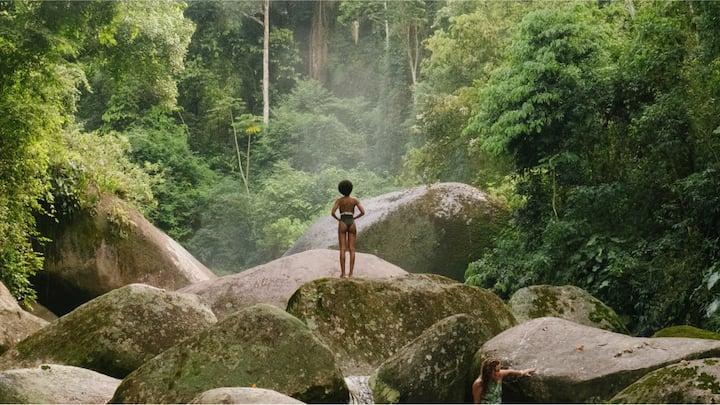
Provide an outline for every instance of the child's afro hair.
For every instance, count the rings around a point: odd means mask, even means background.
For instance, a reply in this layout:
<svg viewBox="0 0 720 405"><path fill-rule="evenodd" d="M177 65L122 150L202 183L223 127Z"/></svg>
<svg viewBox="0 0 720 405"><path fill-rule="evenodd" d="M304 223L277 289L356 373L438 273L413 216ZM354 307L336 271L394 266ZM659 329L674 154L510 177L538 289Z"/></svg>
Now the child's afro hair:
<svg viewBox="0 0 720 405"><path fill-rule="evenodd" d="M345 196L349 196L352 191L353 187L353 186L352 182L348 180L343 180L338 184L338 188L339 192Z"/></svg>

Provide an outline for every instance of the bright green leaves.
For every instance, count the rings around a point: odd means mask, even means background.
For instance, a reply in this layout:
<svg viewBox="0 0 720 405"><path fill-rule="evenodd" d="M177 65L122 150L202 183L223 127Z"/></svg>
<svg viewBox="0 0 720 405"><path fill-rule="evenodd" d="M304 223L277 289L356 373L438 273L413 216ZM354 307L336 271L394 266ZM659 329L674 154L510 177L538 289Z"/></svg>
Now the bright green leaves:
<svg viewBox="0 0 720 405"><path fill-rule="evenodd" d="M515 156L519 168L527 169L537 165L540 160L561 151L568 142L567 138L573 131L580 132L593 113L596 78L594 73L606 63L600 56L609 29L597 27L604 22L595 17L590 7L575 5L564 9L552 9L536 11L528 14L520 25L518 38L510 47L507 63L493 74L488 87L481 91L479 113L474 117L466 130L467 134L477 136L484 149L496 154L508 153Z"/></svg>

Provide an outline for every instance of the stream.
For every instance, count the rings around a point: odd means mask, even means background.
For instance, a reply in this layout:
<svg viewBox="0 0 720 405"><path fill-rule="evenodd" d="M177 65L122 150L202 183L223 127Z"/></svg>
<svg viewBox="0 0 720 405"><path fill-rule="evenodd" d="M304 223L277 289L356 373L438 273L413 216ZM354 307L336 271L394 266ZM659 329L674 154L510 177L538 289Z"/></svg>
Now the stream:
<svg viewBox="0 0 720 405"><path fill-rule="evenodd" d="M350 399L349 404L374 404L373 395L368 383L369 376L347 376L345 379L347 385L350 393Z"/></svg>

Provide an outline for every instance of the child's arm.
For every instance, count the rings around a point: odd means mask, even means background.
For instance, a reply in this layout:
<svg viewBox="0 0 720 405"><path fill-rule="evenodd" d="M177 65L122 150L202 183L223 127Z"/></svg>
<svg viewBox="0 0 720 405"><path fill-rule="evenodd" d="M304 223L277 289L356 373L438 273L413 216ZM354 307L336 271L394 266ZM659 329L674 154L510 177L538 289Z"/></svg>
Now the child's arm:
<svg viewBox="0 0 720 405"><path fill-rule="evenodd" d="M480 404L482 393L482 382L480 378L477 378L472 385L473 403L476 404Z"/></svg>
<svg viewBox="0 0 720 405"><path fill-rule="evenodd" d="M356 207L358 208L359 212L360 213L353 218L356 219L357 219L365 215L365 211L364 208L361 203L358 199L355 199Z"/></svg>
<svg viewBox="0 0 720 405"><path fill-rule="evenodd" d="M339 199L337 199L334 204L332 208L331 215L335 220L339 221L341 219L337 216L336 211L338 210L339 206Z"/></svg>
<svg viewBox="0 0 720 405"><path fill-rule="evenodd" d="M530 376L535 373L535 369L533 368L530 368L522 370L506 369L499 371L501 378L503 378L509 375L526 376Z"/></svg>

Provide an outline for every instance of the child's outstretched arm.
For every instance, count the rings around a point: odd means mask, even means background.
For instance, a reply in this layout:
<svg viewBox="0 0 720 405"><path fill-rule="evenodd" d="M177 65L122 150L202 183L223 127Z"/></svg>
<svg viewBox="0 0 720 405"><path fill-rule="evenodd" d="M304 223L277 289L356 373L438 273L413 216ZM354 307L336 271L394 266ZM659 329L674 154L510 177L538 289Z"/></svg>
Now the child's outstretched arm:
<svg viewBox="0 0 720 405"><path fill-rule="evenodd" d="M522 370L506 369L499 371L501 377L505 377L509 375L526 376L530 376L535 373L535 369L533 368L529 368Z"/></svg>

